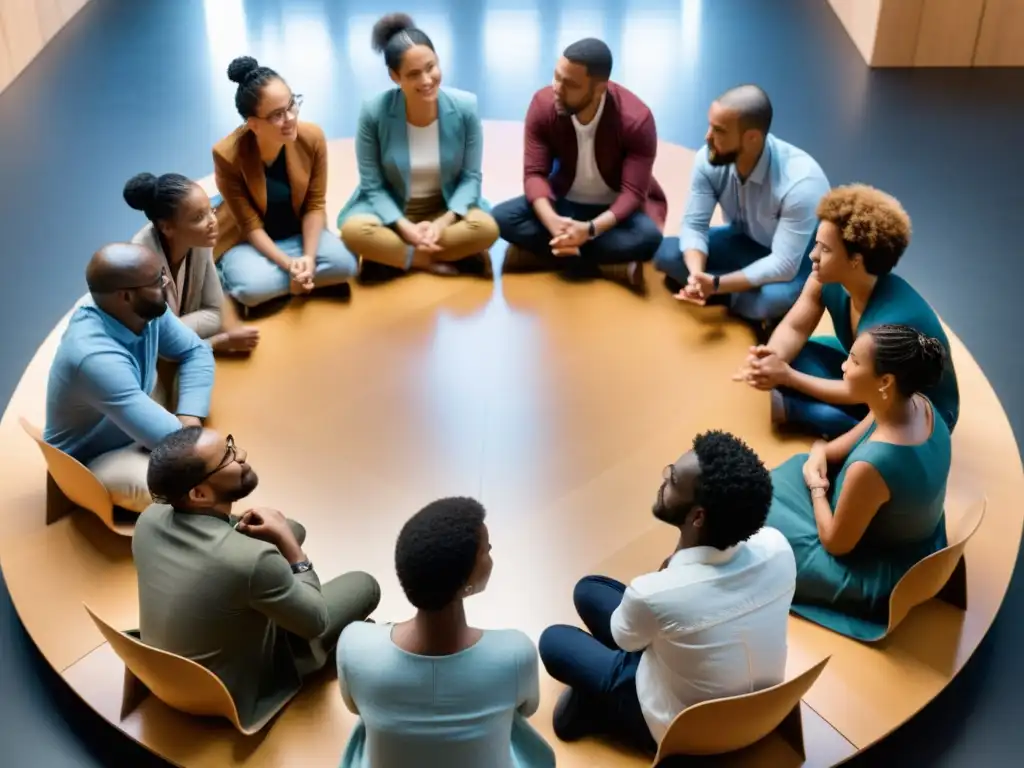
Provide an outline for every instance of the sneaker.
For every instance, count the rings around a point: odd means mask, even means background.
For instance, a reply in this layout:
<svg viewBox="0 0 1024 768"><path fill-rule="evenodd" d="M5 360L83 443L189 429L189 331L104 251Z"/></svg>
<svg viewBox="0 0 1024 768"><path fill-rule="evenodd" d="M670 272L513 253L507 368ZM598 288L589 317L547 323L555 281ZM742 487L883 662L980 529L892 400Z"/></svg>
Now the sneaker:
<svg viewBox="0 0 1024 768"><path fill-rule="evenodd" d="M581 696L571 688L566 688L559 697L553 712L553 729L555 734L560 740L568 742L579 740L589 734L584 717L581 717L582 701Z"/></svg>

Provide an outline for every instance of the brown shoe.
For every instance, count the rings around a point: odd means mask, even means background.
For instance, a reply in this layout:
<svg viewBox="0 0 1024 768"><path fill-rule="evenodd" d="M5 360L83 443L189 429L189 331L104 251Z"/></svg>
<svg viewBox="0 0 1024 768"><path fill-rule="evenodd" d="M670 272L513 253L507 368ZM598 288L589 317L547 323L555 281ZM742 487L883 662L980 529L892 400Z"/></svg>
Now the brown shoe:
<svg viewBox="0 0 1024 768"><path fill-rule="evenodd" d="M515 245L510 244L506 250L502 264L502 273L519 272L517 273L544 271L551 271L559 269L558 259L553 256L541 256L525 250Z"/></svg>

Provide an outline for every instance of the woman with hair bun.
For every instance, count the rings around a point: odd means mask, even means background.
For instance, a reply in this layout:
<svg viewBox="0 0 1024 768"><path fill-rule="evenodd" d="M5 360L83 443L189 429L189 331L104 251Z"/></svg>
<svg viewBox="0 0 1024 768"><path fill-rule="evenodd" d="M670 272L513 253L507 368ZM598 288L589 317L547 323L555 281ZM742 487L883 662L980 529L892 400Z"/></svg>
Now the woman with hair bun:
<svg viewBox="0 0 1024 768"><path fill-rule="evenodd" d="M355 273L358 263L335 236L326 230L327 146L323 132L318 126L297 120L302 101L273 69L261 66L250 56L232 60L227 77L237 84L235 105L245 123L213 147L216 184L225 202L217 209L220 229L215 255L226 292L247 309L282 295L309 293L312 289L345 284Z"/></svg>
<svg viewBox="0 0 1024 768"><path fill-rule="evenodd" d="M886 631L890 594L899 580L915 563L946 545L944 502L951 457L950 429L929 399L920 393L929 390L943 373L947 353L942 342L905 325L881 325L858 336L843 367L843 378L854 395L869 407L869 414L853 429L833 441L815 443L809 454L797 455L773 471L773 500L766 524L783 532L797 556L797 585L791 611L842 634L864 640L879 639Z"/></svg>
<svg viewBox="0 0 1024 768"><path fill-rule="evenodd" d="M373 30L373 48L382 53L395 87L364 103L359 119L356 146L360 184L337 218L344 244L362 259L361 280L384 280L415 268L447 276L464 272L485 273L489 267L488 248L498 239L498 229L481 195L482 130L475 94L441 87L441 70L431 39L406 14L392 14L379 19Z"/></svg>
<svg viewBox="0 0 1024 768"><path fill-rule="evenodd" d="M345 706L361 718L351 734L342 759L341 768L405 768L416 766L446 768L555 768L555 757L550 747L526 720L540 706L539 667L536 647L526 635L515 629L480 629L468 625L463 601L485 591L493 566L485 508L472 498L443 498L426 506L403 525L395 546L395 565L399 583L416 612L412 618L396 624L353 623L342 632L337 649L339 684Z"/></svg>
<svg viewBox="0 0 1024 768"><path fill-rule="evenodd" d="M129 206L144 213L150 222L133 237L132 242L146 246L162 259L169 279L165 290L169 309L201 338L208 340L214 350L220 352L247 352L255 348L259 338L258 330L245 326L222 329L223 293L213 259L213 248L217 239L217 220L206 192L197 184L183 175L170 173L158 176L148 173L140 173L131 178L125 185L122 195Z"/></svg>

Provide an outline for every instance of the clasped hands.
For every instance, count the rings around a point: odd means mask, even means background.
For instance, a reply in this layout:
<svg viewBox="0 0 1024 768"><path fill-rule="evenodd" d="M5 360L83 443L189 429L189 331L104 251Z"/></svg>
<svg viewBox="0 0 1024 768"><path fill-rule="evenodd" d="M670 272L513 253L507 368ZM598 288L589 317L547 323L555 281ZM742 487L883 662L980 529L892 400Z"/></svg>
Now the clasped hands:
<svg viewBox="0 0 1024 768"><path fill-rule="evenodd" d="M442 219L432 220L427 220L416 223L405 221L400 222L397 227L400 235L405 242L413 246L416 250L426 254L432 254L441 251L440 238L446 228L445 223Z"/></svg>
<svg viewBox="0 0 1024 768"><path fill-rule="evenodd" d="M700 306L705 306L709 298L716 293L713 276L705 272L694 272L689 275L687 282L679 292L674 295L676 299Z"/></svg>
<svg viewBox="0 0 1024 768"><path fill-rule="evenodd" d="M759 345L751 347L743 367L733 375L733 381L744 382L759 390L767 391L787 385L792 371L790 365L781 359L776 352L764 345Z"/></svg>
<svg viewBox="0 0 1024 768"><path fill-rule="evenodd" d="M288 560L302 559L301 547L287 519L280 511L271 508L257 507L246 511L239 519L235 526L235 530L246 535L269 543L276 547Z"/></svg>
<svg viewBox="0 0 1024 768"><path fill-rule="evenodd" d="M548 242L554 256L564 257L580 255L580 247L590 239L590 222L583 222L562 216L557 216L547 227L553 238Z"/></svg>
<svg viewBox="0 0 1024 768"><path fill-rule="evenodd" d="M307 293L313 290L314 286L315 262L315 256L307 255L302 256L289 259L289 271L293 293Z"/></svg>
<svg viewBox="0 0 1024 768"><path fill-rule="evenodd" d="M803 476L805 483L812 494L815 490L820 489L826 492L830 485L828 478L828 468L826 450L826 443L822 441L816 441L810 451L808 458L803 466Z"/></svg>

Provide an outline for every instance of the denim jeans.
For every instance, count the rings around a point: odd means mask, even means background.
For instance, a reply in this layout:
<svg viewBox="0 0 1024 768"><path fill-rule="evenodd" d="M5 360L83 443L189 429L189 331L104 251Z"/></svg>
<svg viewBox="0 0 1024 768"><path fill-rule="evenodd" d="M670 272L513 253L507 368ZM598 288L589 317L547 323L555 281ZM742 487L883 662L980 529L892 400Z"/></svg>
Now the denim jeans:
<svg viewBox="0 0 1024 768"><path fill-rule="evenodd" d="M737 316L753 321L774 320L783 317L797 300L811 271L810 253L814 245L816 236L812 235L802 259L797 276L790 281L766 284L748 291L730 294L728 298L730 308ZM742 269L770 253L770 249L757 243L731 225L710 228L709 232L706 270L711 274L725 274ZM655 268L682 284L686 282L690 274L683 260L679 237L665 237L654 258Z"/></svg>
<svg viewBox="0 0 1024 768"><path fill-rule="evenodd" d="M650 261L662 240L662 234L655 223L644 213L639 211L606 232L580 246L580 257L583 261L601 265ZM504 240L540 257L552 257L550 246L551 234L541 222L523 195L497 205L491 213ZM564 199L555 200L554 207L558 214L580 221L592 220L607 210L607 206L577 204Z"/></svg>
<svg viewBox="0 0 1024 768"><path fill-rule="evenodd" d="M542 662L550 675L571 688L580 699L573 728L590 734L605 735L653 755L657 747L644 718L637 695L635 679L642 652L626 652L617 647L611 635L610 617L621 601L626 586L616 580L601 576L587 576L578 582L574 590L574 602L578 614L588 629L589 633L572 626L556 625L548 628L542 633L539 643L539 651Z"/></svg>
<svg viewBox="0 0 1024 768"><path fill-rule="evenodd" d="M290 275L248 243L242 243L228 250L218 262L218 269L225 292L245 307L255 307L272 299L290 293ZM316 287L325 287L345 282L356 274L358 266L356 258L348 251L338 236L324 229L317 248L314 281ZM277 246L289 257L296 258L303 255L303 244L301 234L275 242Z"/></svg>
<svg viewBox="0 0 1024 768"><path fill-rule="evenodd" d="M868 408L863 404L835 405L822 402L790 389L779 389L783 397L787 425L827 439L834 439L856 426L868 413ZM848 355L836 339L818 340L811 338L791 364L794 369L814 377L837 380L842 378L842 365Z"/></svg>

